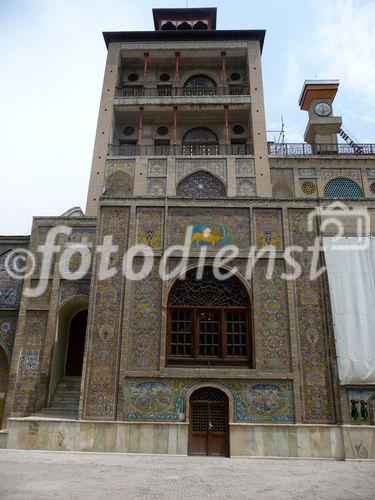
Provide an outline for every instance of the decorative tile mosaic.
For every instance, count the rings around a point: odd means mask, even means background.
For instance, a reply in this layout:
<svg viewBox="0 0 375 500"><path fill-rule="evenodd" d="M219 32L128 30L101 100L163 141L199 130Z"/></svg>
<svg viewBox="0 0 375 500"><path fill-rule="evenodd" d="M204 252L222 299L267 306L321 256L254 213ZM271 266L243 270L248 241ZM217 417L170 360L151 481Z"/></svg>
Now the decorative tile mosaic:
<svg viewBox="0 0 375 500"><path fill-rule="evenodd" d="M250 159L236 159L235 163L236 169L236 176L239 177L248 177L255 176L255 165L254 160L249 158Z"/></svg>
<svg viewBox="0 0 375 500"><path fill-rule="evenodd" d="M127 173L131 178L134 178L134 176L136 160L133 160L130 159L126 160L107 160L106 163L106 178L113 173L119 171Z"/></svg>
<svg viewBox="0 0 375 500"><path fill-rule="evenodd" d="M155 420L176 421L180 420L183 412L184 404L184 395L187 383L184 379L177 379L173 380L167 379L126 379L125 384L125 393L124 420Z"/></svg>
<svg viewBox="0 0 375 500"><path fill-rule="evenodd" d="M280 209L254 209L255 226L256 242L258 250L265 248L273 248L278 251L282 251L284 247L283 240L282 213Z"/></svg>
<svg viewBox="0 0 375 500"><path fill-rule="evenodd" d="M240 179L236 179L236 192L237 196L255 196L256 194L256 181L254 177L254 179L238 178Z"/></svg>
<svg viewBox="0 0 375 500"><path fill-rule="evenodd" d="M128 348L128 367L133 370L157 370L159 366L160 338L161 332L161 311L162 283L159 277L158 270L158 262L156 259L153 268L150 274L147 278L129 283L132 291L129 325ZM142 267L143 260L134 259L134 270L137 271Z"/></svg>
<svg viewBox="0 0 375 500"><path fill-rule="evenodd" d="M371 169L367 169L367 173L368 177L375 177L375 168Z"/></svg>
<svg viewBox="0 0 375 500"><path fill-rule="evenodd" d="M323 178L328 179L333 178L331 177L336 177L340 176L340 169L327 169L325 168L321 170L322 176Z"/></svg>
<svg viewBox="0 0 375 500"><path fill-rule="evenodd" d="M72 228L72 232L68 237L68 242L79 243L84 242L93 243L95 242L96 234L96 228L94 227L74 227Z"/></svg>
<svg viewBox="0 0 375 500"><path fill-rule="evenodd" d="M312 196L317 194L317 188L316 181L310 180L309 181L305 181L301 182L301 189L304 194L308 196Z"/></svg>
<svg viewBox="0 0 375 500"><path fill-rule="evenodd" d="M86 280L72 281L65 280L61 282L60 295L60 303L64 302L66 299L80 295L84 295L89 296L90 286L90 281Z"/></svg>
<svg viewBox="0 0 375 500"><path fill-rule="evenodd" d="M134 179L130 175L125 172L118 171L109 175L107 178L104 194L111 198L118 198L127 197L133 195L134 189L133 190Z"/></svg>
<svg viewBox="0 0 375 500"><path fill-rule="evenodd" d="M129 378L125 380L124 409L124 420L182 421L186 419L186 393L194 385L203 382L209 386L210 380L188 379L147 379ZM220 380L224 387L233 393L235 405L235 421L240 422L270 422L289 423L294 421L294 408L292 383L288 381Z"/></svg>
<svg viewBox="0 0 375 500"><path fill-rule="evenodd" d="M294 408L293 389L291 381L251 381L239 380L237 381L227 381L226 384L231 388L235 395L236 405L236 422L281 422L290 423L294 422Z"/></svg>
<svg viewBox="0 0 375 500"><path fill-rule="evenodd" d="M266 278L268 260L263 259L258 261L254 269L253 275L255 335L261 339L262 351L261 357L264 370L272 370L282 372L289 372L291 367L290 338L290 332L286 281L281 278L281 274L285 271L285 261L278 259L275 262L275 267L272 279L268 280Z"/></svg>
<svg viewBox="0 0 375 500"><path fill-rule="evenodd" d="M4 350L10 363L11 358L14 340L16 334L17 324L17 316L0 316L0 345Z"/></svg>
<svg viewBox="0 0 375 500"><path fill-rule="evenodd" d="M44 306L49 305L51 297L52 285L52 280L36 280L32 279L30 285L32 289L36 288L40 282L47 283L46 289L43 294L37 297L32 297L28 298L27 303L28 307L30 308L33 306Z"/></svg>
<svg viewBox="0 0 375 500"><path fill-rule="evenodd" d="M314 168L300 168L299 171L299 176L302 177L316 177L316 169Z"/></svg>
<svg viewBox="0 0 375 500"><path fill-rule="evenodd" d="M164 209L157 207L139 207L137 210L137 243L140 244L147 245L156 250L161 250L163 243L164 213Z"/></svg>
<svg viewBox="0 0 375 500"><path fill-rule="evenodd" d="M10 277L6 269L6 262L9 252L4 252L0 257L0 309L5 308L17 308L19 304L21 295L22 287L22 281L13 279Z"/></svg>
<svg viewBox="0 0 375 500"><path fill-rule="evenodd" d="M332 391L329 372L329 363L326 342L327 335L324 324L322 304L322 293L320 280L310 281L311 254L306 248L313 246L317 228L311 232L307 231L307 218L310 211L293 209L290 212L290 226L293 245L299 245L306 250L301 254L295 254L295 258L302 265L302 273L295 283L296 289L298 328L300 343L301 366L303 378L304 420L308 422L332 422L334 418L332 403Z"/></svg>
<svg viewBox="0 0 375 500"><path fill-rule="evenodd" d="M167 160L165 159L149 159L148 166L148 175L151 176L156 176L161 175L163 176L167 174Z"/></svg>
<svg viewBox="0 0 375 500"><path fill-rule="evenodd" d="M166 194L166 178L160 177L149 177L147 180L147 194L151 196L162 196Z"/></svg>
<svg viewBox="0 0 375 500"><path fill-rule="evenodd" d="M199 247L203 244L214 249L222 246L226 242L230 241L234 245L238 246L240 250L248 251L250 243L250 229L249 212L247 209L201 208L170 208L169 212L167 233L168 237L167 245L183 245L185 240L186 232L189 225L194 229L191 236L192 247Z"/></svg>
<svg viewBox="0 0 375 500"><path fill-rule="evenodd" d="M375 425L375 389L368 389L364 390L358 389L350 389L346 391L348 396L348 401L352 423L357 424L362 424Z"/></svg>
<svg viewBox="0 0 375 500"><path fill-rule="evenodd" d="M122 272L117 272L112 278L96 282L96 293L93 313L92 328L90 335L90 356L88 360L87 391L84 414L87 418L96 417L115 419L118 370L117 367L121 334L121 323L122 285L123 281ZM129 209L120 207L103 207L101 214L101 240L107 235L113 235L113 244L119 247L118 253L112 257L112 266L120 271L122 267L122 257L124 253L127 239L129 220Z"/></svg>
<svg viewBox="0 0 375 500"><path fill-rule="evenodd" d="M5 352L2 348L2 344L0 342L0 422L2 422L5 407L6 395L8 390L9 374L9 367L10 363L8 358Z"/></svg>
<svg viewBox="0 0 375 500"><path fill-rule="evenodd" d="M41 375L39 368L39 362L42 358L43 354L48 318L48 311L35 311L27 311L25 320L24 335L24 339L21 359L17 375L13 410L14 416L21 416L39 411L38 402L44 399L44 395L40 393L41 389L40 379Z"/></svg>
<svg viewBox="0 0 375 500"><path fill-rule="evenodd" d="M176 184L178 184L181 179L194 172L201 170L214 174L226 184L227 176L227 168L226 159L202 159L197 158L193 159L176 159Z"/></svg>

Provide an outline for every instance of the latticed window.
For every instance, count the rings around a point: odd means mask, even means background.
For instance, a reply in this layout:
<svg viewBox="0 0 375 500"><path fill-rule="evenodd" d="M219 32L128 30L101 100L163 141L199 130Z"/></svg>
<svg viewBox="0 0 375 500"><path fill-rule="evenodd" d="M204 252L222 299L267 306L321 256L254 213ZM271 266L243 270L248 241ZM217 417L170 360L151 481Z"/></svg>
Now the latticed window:
<svg viewBox="0 0 375 500"><path fill-rule="evenodd" d="M225 280L217 280L213 273L212 268L206 267L203 271L202 279L197 279L195 269L187 273L186 278L176 282L170 294L169 301L168 364L229 365L250 366L250 340L249 313L250 305L247 292L239 280L234 275Z"/></svg>
<svg viewBox="0 0 375 500"><path fill-rule="evenodd" d="M211 198L226 197L226 190L223 183L215 177L205 172L198 172L188 176L178 184L176 192L177 196L193 198Z"/></svg>
<svg viewBox="0 0 375 500"><path fill-rule="evenodd" d="M363 198L364 195L362 190L358 184L354 181L348 178L339 177L329 181L325 187L324 193L326 198Z"/></svg>
<svg viewBox="0 0 375 500"><path fill-rule="evenodd" d="M210 78L204 75L197 75L188 79L184 86L184 95L189 96L208 96L216 94L216 85L214 81Z"/></svg>
<svg viewBox="0 0 375 500"><path fill-rule="evenodd" d="M188 131L184 136L182 140L183 150L183 155L217 155L219 147L219 141L217 135L211 130L207 128L195 128Z"/></svg>

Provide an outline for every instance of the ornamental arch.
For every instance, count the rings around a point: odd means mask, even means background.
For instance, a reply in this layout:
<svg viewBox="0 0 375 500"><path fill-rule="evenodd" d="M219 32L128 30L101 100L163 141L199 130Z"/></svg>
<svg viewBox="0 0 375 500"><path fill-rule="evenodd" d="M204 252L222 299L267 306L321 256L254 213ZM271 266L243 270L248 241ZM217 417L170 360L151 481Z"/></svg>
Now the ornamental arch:
<svg viewBox="0 0 375 500"><path fill-rule="evenodd" d="M58 315L57 328L52 360L52 366L49 387L49 401L50 401L60 380L64 375L69 376L81 376L83 367L87 322L88 296L76 296L65 301L60 307Z"/></svg>
<svg viewBox="0 0 375 500"><path fill-rule="evenodd" d="M206 266L202 268L192 268L188 270L184 279L177 279L170 288L168 298L166 357L168 366L239 366L252 367L252 339L250 297L246 288L239 278L232 274L228 279L218 280L214 275L212 267ZM197 270L201 272L202 279L197 278Z"/></svg>
<svg viewBox="0 0 375 500"><path fill-rule="evenodd" d="M191 174L181 180L177 186L176 191L176 195L181 197L196 198L217 198L226 197L226 188L222 181L210 173L203 171L199 171Z"/></svg>
<svg viewBox="0 0 375 500"><path fill-rule="evenodd" d="M363 198L364 194L362 189L356 182L351 179L343 177L338 177L331 180L325 185L324 194L326 198Z"/></svg>

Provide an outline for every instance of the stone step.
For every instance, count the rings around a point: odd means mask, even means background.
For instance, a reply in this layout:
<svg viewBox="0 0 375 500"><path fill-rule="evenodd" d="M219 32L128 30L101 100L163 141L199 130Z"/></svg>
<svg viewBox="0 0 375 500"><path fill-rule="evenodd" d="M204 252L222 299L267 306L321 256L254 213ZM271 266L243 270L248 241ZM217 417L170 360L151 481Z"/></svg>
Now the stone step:
<svg viewBox="0 0 375 500"><path fill-rule="evenodd" d="M51 410L69 410L78 411L78 407L79 405L75 403L64 403L52 402L49 408Z"/></svg>
<svg viewBox="0 0 375 500"><path fill-rule="evenodd" d="M58 388L55 392L55 394L64 395L71 395L75 396L80 394L80 390L69 390L65 388Z"/></svg>
<svg viewBox="0 0 375 500"><path fill-rule="evenodd" d="M51 401L53 403L58 403L56 402L63 403L79 403L79 395L77 398L67 397L54 396Z"/></svg>

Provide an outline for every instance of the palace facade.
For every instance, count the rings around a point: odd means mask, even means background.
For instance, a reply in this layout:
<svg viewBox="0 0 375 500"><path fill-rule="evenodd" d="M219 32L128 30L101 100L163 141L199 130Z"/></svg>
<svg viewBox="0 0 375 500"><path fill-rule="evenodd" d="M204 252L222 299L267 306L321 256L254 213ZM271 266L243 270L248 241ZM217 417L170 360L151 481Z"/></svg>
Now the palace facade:
<svg viewBox="0 0 375 500"><path fill-rule="evenodd" d="M329 224L323 230L319 216L309 225L309 214L338 200L354 208L366 208L375 222L375 145L356 144L342 128L342 118L334 115L333 103L339 84L334 80L305 81L298 105L308 118L304 143L267 142L262 77L261 56L265 33L261 30L216 30L216 9L201 9L154 9L155 31L103 33L108 50L85 215L78 207L58 217L34 217L30 237L0 237L0 391L1 445L9 448L243 456L269 456L347 458L375 458L375 384L367 381L345 385L340 382L333 326L330 289L326 273L311 281L310 272L315 237L335 235ZM50 230L59 226L71 227L70 234L58 233L56 241L63 248L89 243L92 257L91 266L79 280L66 278L80 265L80 257L54 253L48 276L42 276L42 246ZM144 280L128 280L121 271L123 254L136 244L147 246L154 254L154 267ZM11 250L27 247L37 257L34 272L22 282L9 276L4 265ZM187 276L161 280L158 267L161 260L171 272L182 259L178 250L165 254L172 245L184 245L188 237ZM230 279L218 280L212 266L216 254L228 244L239 248L233 262L221 265L222 272L236 266ZM102 257L95 251L108 235L119 250L108 258L115 275L103 281L99 277ZM284 251L292 245L301 247L295 258L303 271L295 281L281 278L290 269ZM43 295L28 298L22 290L35 288L41 279L45 285ZM256 248L257 261L250 277L246 272L250 247ZM267 279L268 249L276 254L273 278ZM346 236L356 235L354 222L346 215L344 222ZM139 254L133 261L135 270L141 269L144 260ZM203 268L199 257L202 248L208 253ZM324 263L324 252L319 253L319 263Z"/></svg>

